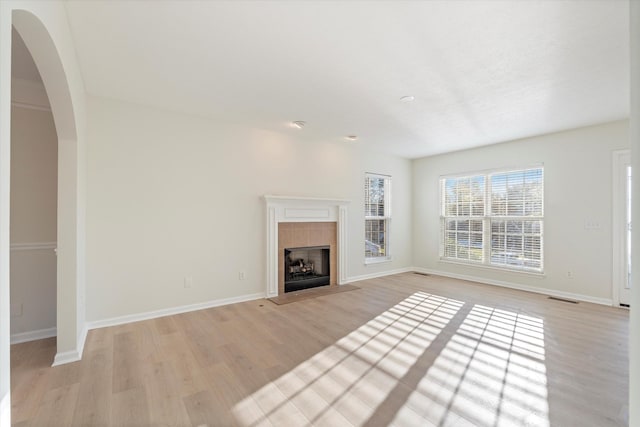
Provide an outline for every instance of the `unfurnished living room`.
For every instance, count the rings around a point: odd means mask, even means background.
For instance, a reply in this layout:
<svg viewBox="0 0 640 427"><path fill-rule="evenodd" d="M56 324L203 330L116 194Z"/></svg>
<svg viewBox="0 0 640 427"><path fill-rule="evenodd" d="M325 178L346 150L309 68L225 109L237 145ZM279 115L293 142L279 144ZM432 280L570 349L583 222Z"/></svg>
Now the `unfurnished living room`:
<svg viewBox="0 0 640 427"><path fill-rule="evenodd" d="M640 294L631 265L640 265L639 197L640 141L640 3L633 0L227 0L0 0L0 426L547 426L573 427L640 426Z"/></svg>

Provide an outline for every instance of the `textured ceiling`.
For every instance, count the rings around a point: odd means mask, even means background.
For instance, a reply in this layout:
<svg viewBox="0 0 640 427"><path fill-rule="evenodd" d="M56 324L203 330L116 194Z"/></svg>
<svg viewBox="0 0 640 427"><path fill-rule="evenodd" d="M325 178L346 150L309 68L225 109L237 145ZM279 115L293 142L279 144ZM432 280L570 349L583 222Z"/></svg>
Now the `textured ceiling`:
<svg viewBox="0 0 640 427"><path fill-rule="evenodd" d="M394 1L67 1L67 11L86 88L89 93L278 132L294 133L303 141L328 140L344 141L344 135L358 134L358 143L392 154L414 158L625 118L629 108L629 1L620 0L592 1ZM289 120L307 120L307 126L301 131L287 127ZM399 101L403 95L414 95L415 101L407 103Z"/></svg>

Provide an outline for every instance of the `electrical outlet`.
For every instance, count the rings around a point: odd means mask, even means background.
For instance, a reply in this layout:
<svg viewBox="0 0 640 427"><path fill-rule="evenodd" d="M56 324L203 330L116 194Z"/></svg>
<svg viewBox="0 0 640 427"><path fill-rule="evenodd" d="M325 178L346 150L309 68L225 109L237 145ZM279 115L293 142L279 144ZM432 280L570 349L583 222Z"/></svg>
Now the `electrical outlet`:
<svg viewBox="0 0 640 427"><path fill-rule="evenodd" d="M184 288L191 288L193 283L193 279L192 276L185 276L184 281Z"/></svg>
<svg viewBox="0 0 640 427"><path fill-rule="evenodd" d="M245 271L240 271L238 274L238 279L241 280L245 280L246 276L246 275Z"/></svg>
<svg viewBox="0 0 640 427"><path fill-rule="evenodd" d="M567 278L572 279L573 279L574 275L573 277L573 272L569 270L568 272L567 270L566 276L567 274Z"/></svg>

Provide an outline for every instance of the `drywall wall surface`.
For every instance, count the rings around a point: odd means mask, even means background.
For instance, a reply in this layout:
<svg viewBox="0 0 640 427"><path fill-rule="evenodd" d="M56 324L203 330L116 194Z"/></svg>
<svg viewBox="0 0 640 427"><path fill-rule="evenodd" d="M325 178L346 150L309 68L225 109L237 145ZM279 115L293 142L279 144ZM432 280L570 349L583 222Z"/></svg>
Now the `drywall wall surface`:
<svg viewBox="0 0 640 427"><path fill-rule="evenodd" d="M411 267L411 161L367 152L366 141L350 142L337 135L334 141L304 140L304 130L293 129L285 122L275 130L259 130L217 123L207 119L158 110L103 98L89 97L89 116L87 234L87 318L93 321L248 295L264 294L266 287L266 207L263 195L339 198L349 200L348 277L356 277ZM392 262L371 266L364 266L364 181L365 171L391 175L393 180Z"/></svg>
<svg viewBox="0 0 640 427"><path fill-rule="evenodd" d="M12 25L23 39L37 66L47 92L58 135L58 206L57 243L58 247L57 270L57 348L56 363L78 359L82 350L84 323L84 251L85 156L85 98L84 85L75 54L75 48L68 24L64 2L58 1L8 1L3 1L3 14L10 18L2 23L2 35L9 33ZM3 104L0 108L0 115L8 114ZM5 65L4 55L11 53L0 52ZM8 206L8 201L2 200L2 206ZM0 287L10 285L0 281ZM10 141L3 136L0 141Z"/></svg>
<svg viewBox="0 0 640 427"><path fill-rule="evenodd" d="M11 99L9 95L11 91L11 74L3 71L0 75L0 91L3 95L0 99L0 427L9 427L11 423L11 392L10 369L10 211L9 207L10 193L10 133ZM0 2L0 70L11 70L11 6L6 2Z"/></svg>
<svg viewBox="0 0 640 427"><path fill-rule="evenodd" d="M553 290L604 301L612 298L612 154L614 150L628 148L628 120L610 123L485 147L415 160L413 164L414 230L414 265L435 272L473 277L482 280L510 283L542 290ZM499 168L520 168L538 164L544 164L544 275L539 276L447 263L440 260L439 251L440 229L439 193L439 178L444 175L489 170Z"/></svg>
<svg viewBox="0 0 640 427"><path fill-rule="evenodd" d="M14 107L12 108L11 125L11 278L11 335L56 327L56 256L54 250L56 244L57 222L57 137L51 112L41 109Z"/></svg>
<svg viewBox="0 0 640 427"><path fill-rule="evenodd" d="M59 138L73 139L70 150L74 151L71 162L64 162L75 184L67 196L61 197L62 205L68 206L82 220L84 215L84 195L74 191L84 189L84 169L77 164L84 164L84 86L76 60L75 50L67 22L64 4L60 1L19 1L5 0L0 3L0 69L11 70L11 38L12 26L16 27L25 41L35 59L44 82L53 108ZM10 425L9 339L10 325L10 254L9 222L10 190L10 154L11 74L3 71L0 75L0 91L3 95L0 104L0 426ZM62 285L58 287L58 301L63 301L63 307L72 307L62 315L59 309L57 323L58 331L57 352L78 355L81 345L78 331L84 328L84 309L82 298L77 304L78 296L83 297L83 272L78 266L84 264L84 256L76 251L79 241L84 239L83 221L76 221L75 214L58 229L58 242L65 240L65 252L58 259L64 267L63 274L58 270ZM66 84L62 87L59 83L63 78Z"/></svg>
<svg viewBox="0 0 640 427"><path fill-rule="evenodd" d="M13 107L12 112L12 147L11 158L12 162L11 179L11 243L19 243L52 242L56 240L57 171L57 138L52 116L50 111Z"/></svg>

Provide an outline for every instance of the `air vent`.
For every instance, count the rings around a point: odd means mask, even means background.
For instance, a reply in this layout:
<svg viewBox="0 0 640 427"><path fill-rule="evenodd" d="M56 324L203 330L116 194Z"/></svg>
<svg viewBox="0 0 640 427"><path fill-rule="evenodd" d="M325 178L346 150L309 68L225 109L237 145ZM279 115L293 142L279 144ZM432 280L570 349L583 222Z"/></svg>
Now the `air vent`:
<svg viewBox="0 0 640 427"><path fill-rule="evenodd" d="M414 272L414 274L428 277L430 276L430 274L419 272Z"/></svg>
<svg viewBox="0 0 640 427"><path fill-rule="evenodd" d="M578 304L580 302L573 300L571 300L553 296L549 296L548 299L549 299L562 302L574 304Z"/></svg>

